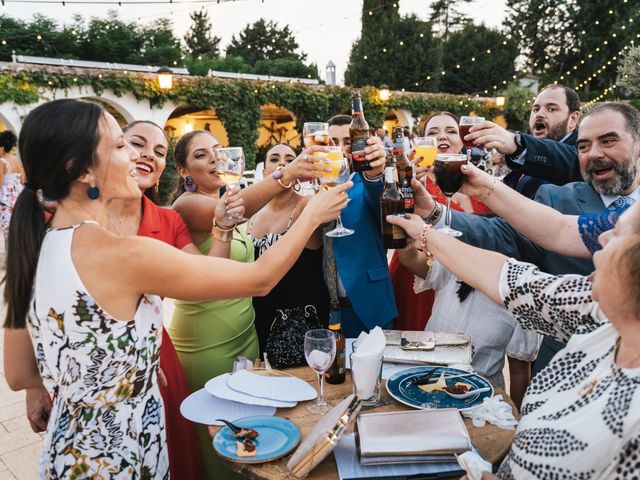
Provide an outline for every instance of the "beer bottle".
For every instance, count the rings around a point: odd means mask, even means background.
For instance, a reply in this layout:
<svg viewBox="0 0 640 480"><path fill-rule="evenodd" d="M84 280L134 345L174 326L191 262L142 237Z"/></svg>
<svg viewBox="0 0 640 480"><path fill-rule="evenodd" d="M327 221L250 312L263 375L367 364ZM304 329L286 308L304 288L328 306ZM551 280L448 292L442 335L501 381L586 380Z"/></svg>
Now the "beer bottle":
<svg viewBox="0 0 640 480"><path fill-rule="evenodd" d="M352 93L352 121L349 128L350 137L351 153L353 163L352 167L354 171L367 171L372 169L369 161L365 159L364 149L368 146L366 142L370 135L369 126L364 117L361 97L359 92Z"/></svg>
<svg viewBox="0 0 640 480"><path fill-rule="evenodd" d="M334 323L329 325L329 329L333 331L336 337L336 354L333 362L330 368L325 373L325 378L328 383L333 384L340 384L345 382L346 371L345 369L346 347L346 341L341 329L341 323ZM333 304L331 308L334 308Z"/></svg>
<svg viewBox="0 0 640 480"><path fill-rule="evenodd" d="M404 136L402 127L393 127L393 153L396 161L399 189L404 199L404 203L405 213L414 213L414 191L411 185L411 181L413 177L413 166L407 157L404 145Z"/></svg>
<svg viewBox="0 0 640 480"><path fill-rule="evenodd" d="M390 223L386 220L387 215L396 215L404 218L405 208L405 203L401 193L397 188L397 184L393 177L394 171L392 160L387 159L384 171L384 190L380 198L381 218L383 243L385 248L393 249L397 249L406 247L406 234L404 230L398 226Z"/></svg>

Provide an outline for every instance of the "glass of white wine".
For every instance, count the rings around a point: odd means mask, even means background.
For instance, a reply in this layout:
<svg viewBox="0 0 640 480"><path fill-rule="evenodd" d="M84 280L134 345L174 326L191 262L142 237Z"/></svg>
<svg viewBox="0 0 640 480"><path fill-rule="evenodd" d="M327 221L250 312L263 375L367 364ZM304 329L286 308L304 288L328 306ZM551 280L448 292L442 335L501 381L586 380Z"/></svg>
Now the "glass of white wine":
<svg viewBox="0 0 640 480"><path fill-rule="evenodd" d="M245 162L244 152L242 147L227 147L215 149L218 162L218 176L229 188L233 188L238 185L244 174ZM238 221L246 221L246 219L240 215L236 214L230 214L230 217Z"/></svg>
<svg viewBox="0 0 640 480"><path fill-rule="evenodd" d="M333 331L326 329L314 329L306 332L304 339L304 349L305 357L309 366L316 374L318 378L319 392L316 402L306 408L313 414L323 414L328 412L332 408L324 399L323 382L324 378L324 374L332 364L336 353L336 337Z"/></svg>
<svg viewBox="0 0 640 480"><path fill-rule="evenodd" d="M332 170L323 172L319 180L323 187L327 189L347 182L350 178L350 172L348 159L344 157L341 151L330 151L319 161L319 165ZM355 231L343 226L340 213L336 220L336 227L332 230L326 233L327 236L334 237L340 237L352 235ZM334 147L339 150L341 147Z"/></svg>

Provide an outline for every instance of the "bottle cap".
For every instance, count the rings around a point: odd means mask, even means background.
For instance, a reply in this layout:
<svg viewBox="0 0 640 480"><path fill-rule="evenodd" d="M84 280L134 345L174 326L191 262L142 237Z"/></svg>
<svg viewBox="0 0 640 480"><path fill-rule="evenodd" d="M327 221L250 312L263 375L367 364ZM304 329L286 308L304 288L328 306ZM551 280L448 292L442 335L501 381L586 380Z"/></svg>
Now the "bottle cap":
<svg viewBox="0 0 640 480"><path fill-rule="evenodd" d="M339 323L336 323L329 325L329 329L333 331L342 329L341 328L341 324Z"/></svg>

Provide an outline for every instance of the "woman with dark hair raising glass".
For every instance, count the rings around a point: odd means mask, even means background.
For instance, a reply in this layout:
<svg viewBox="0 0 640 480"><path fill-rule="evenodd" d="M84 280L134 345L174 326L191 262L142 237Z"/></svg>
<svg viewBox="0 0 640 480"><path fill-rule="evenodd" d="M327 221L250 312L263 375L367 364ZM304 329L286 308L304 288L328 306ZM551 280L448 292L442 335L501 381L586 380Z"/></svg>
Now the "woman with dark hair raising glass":
<svg viewBox="0 0 640 480"><path fill-rule="evenodd" d="M114 235L104 228L108 223L108 206L116 199L139 199L142 194L132 174L138 154L126 141L114 118L95 104L73 100L58 100L38 106L26 117L19 140L21 154L29 182L17 200L9 232L9 256L5 294L8 305L5 327L5 376L12 390L40 388L43 383L54 398L40 461L41 478L107 477L116 478L166 478L168 471L163 409L157 382L162 313L159 295L193 300L205 298L215 299L264 294L272 288L292 265L313 232L320 224L330 220L346 205L345 185L316 196L286 238L254 264L244 264L218 258L190 255L154 239ZM56 212L46 225L40 196L57 202Z"/></svg>

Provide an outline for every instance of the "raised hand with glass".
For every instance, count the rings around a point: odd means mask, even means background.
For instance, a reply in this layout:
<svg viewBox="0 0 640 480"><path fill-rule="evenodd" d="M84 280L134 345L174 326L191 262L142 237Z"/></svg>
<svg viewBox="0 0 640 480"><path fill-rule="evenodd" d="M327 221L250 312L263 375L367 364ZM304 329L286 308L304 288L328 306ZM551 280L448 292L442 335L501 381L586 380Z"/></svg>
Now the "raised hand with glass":
<svg viewBox="0 0 640 480"><path fill-rule="evenodd" d="M485 121L485 117L469 116L462 116L460 119L459 128L460 136L464 146L467 150L467 159L470 160L471 158L471 149L474 147L483 147L483 145L477 145L470 141L465 140L465 136L469 134L471 126L477 125Z"/></svg>
<svg viewBox="0 0 640 480"><path fill-rule="evenodd" d="M215 148L218 164L218 174L220 178L229 188L233 188L238 185L244 174L245 162L244 153L242 147L230 147L222 148ZM238 214L235 213L228 215L236 221L246 221L246 219Z"/></svg>
<svg viewBox="0 0 640 480"><path fill-rule="evenodd" d="M420 167L428 167L433 164L438 150L436 140L434 137L419 137L414 141L415 158L421 158L417 164Z"/></svg>
<svg viewBox="0 0 640 480"><path fill-rule="evenodd" d="M319 157L318 164L326 169L319 178L319 180L323 187L327 189L334 186L348 182L351 174L348 160L343 153L341 147L328 146L329 151L315 153ZM336 220L336 227L332 230L326 233L327 236L336 237L348 236L354 233L354 230L344 227L339 214Z"/></svg>
<svg viewBox="0 0 640 480"><path fill-rule="evenodd" d="M311 369L317 374L318 378L319 392L316 401L307 408L311 413L318 414L323 414L328 412L331 408L329 404L324 400L324 373L329 369L332 364L336 354L336 338L333 331L326 329L316 329L305 332L304 342L304 351L307 362Z"/></svg>

